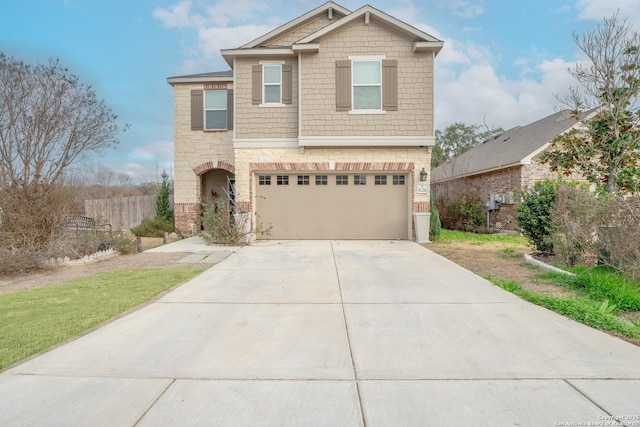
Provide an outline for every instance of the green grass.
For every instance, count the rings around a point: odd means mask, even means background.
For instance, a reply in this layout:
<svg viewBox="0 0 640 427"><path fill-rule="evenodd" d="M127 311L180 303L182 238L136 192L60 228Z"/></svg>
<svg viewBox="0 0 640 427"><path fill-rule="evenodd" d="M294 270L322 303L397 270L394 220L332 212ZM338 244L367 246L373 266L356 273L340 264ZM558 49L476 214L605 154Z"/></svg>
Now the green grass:
<svg viewBox="0 0 640 427"><path fill-rule="evenodd" d="M615 305L617 309L624 311L640 311L640 284L630 280L621 274L605 267L596 267L592 268L582 267L576 267L571 270L577 275L574 277L558 273L549 272L541 275L541 277L557 285L575 290L579 294L592 300L601 302L608 301L608 304Z"/></svg>
<svg viewBox="0 0 640 427"><path fill-rule="evenodd" d="M603 330L617 333L633 339L636 343L640 343L640 324L634 324L611 313L606 304L587 298L580 298L576 297L570 298L540 294L524 289L515 282L488 278L495 284L510 292L514 293L525 300L544 307L582 323Z"/></svg>
<svg viewBox="0 0 640 427"><path fill-rule="evenodd" d="M468 242L472 244L501 243L512 245L517 245L524 246L528 245L527 239L522 236L498 234L481 234L466 232L442 229L440 237L438 238L438 242Z"/></svg>
<svg viewBox="0 0 640 427"><path fill-rule="evenodd" d="M198 274L199 270L184 268L164 268L162 269L135 269L111 271L51 286L18 292L0 296L0 370L12 365L28 357L78 335L151 299L168 289Z"/></svg>

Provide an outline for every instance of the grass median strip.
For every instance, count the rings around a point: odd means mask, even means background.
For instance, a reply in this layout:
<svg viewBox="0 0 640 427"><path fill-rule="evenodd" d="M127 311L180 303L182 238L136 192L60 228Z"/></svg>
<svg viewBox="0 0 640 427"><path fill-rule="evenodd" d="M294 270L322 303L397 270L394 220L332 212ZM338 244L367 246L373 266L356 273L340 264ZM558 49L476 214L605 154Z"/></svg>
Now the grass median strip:
<svg viewBox="0 0 640 427"><path fill-rule="evenodd" d="M139 305L148 301L165 291L200 273L199 270L187 268L164 268L160 269L131 269L110 271L55 285L0 296L0 371L30 356L80 334Z"/></svg>
<svg viewBox="0 0 640 427"><path fill-rule="evenodd" d="M546 295L537 293L524 289L515 282L488 278L495 284L527 301L544 307L577 321L598 329L617 333L632 339L636 344L640 344L640 325L625 320L611 313L603 304L588 298L573 297L571 298Z"/></svg>

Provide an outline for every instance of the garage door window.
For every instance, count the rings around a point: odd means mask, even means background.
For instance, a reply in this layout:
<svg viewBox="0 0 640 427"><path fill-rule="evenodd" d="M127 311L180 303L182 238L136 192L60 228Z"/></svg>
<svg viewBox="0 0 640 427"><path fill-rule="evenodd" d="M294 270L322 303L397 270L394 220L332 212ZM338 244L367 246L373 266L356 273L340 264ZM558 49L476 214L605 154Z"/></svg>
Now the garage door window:
<svg viewBox="0 0 640 427"><path fill-rule="evenodd" d="M394 175L393 178L393 185L405 185L405 176L403 175Z"/></svg>
<svg viewBox="0 0 640 427"><path fill-rule="evenodd" d="M271 176L259 176L259 185L271 185Z"/></svg>
<svg viewBox="0 0 640 427"><path fill-rule="evenodd" d="M354 185L366 185L366 175L354 175Z"/></svg>
<svg viewBox="0 0 640 427"><path fill-rule="evenodd" d="M387 176L385 175L375 175L375 185L386 185L387 183Z"/></svg>
<svg viewBox="0 0 640 427"><path fill-rule="evenodd" d="M327 175L318 175L316 176L315 177L315 184L318 185L328 185L328 179Z"/></svg>
<svg viewBox="0 0 640 427"><path fill-rule="evenodd" d="M348 176L346 175L337 175L336 178L336 185L348 185Z"/></svg>
<svg viewBox="0 0 640 427"><path fill-rule="evenodd" d="M305 175L303 176L298 176L297 179L297 184L300 185L309 185L310 183L310 179L309 175Z"/></svg>
<svg viewBox="0 0 640 427"><path fill-rule="evenodd" d="M278 186L289 185L289 176L277 176L277 184Z"/></svg>

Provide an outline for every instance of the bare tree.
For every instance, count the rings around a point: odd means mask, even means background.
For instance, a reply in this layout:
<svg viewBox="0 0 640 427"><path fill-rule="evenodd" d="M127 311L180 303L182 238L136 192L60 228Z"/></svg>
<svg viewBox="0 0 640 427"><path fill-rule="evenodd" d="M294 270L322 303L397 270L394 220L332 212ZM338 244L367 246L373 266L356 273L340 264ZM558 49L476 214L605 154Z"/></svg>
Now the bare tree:
<svg viewBox="0 0 640 427"><path fill-rule="evenodd" d="M58 181L68 167L88 153L116 146L119 127L115 124L117 117L105 104L103 100L99 100L91 87L83 84L56 60L51 59L47 65L30 65L0 53L0 186L13 189L35 187L46 190Z"/></svg>
<svg viewBox="0 0 640 427"><path fill-rule="evenodd" d="M575 44L588 56L589 64L576 64L569 72L576 78L582 89L570 88L569 95L561 100L574 110L574 117L584 125L558 136L552 141L551 150L542 154L542 162L550 165L552 170L562 170L568 175L572 172L577 172L596 185L600 191L611 193L617 192L632 193L640 191L640 111L635 107L640 91L640 36L625 19L620 20L617 13L603 21L596 29L581 36L574 34ZM589 109L599 108L594 114L586 114Z"/></svg>

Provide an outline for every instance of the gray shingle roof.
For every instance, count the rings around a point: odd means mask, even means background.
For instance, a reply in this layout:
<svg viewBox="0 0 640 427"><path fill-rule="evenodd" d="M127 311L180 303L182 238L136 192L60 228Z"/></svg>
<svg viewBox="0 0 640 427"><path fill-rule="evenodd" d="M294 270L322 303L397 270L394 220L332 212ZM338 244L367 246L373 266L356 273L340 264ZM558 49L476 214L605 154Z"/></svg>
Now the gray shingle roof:
<svg viewBox="0 0 640 427"><path fill-rule="evenodd" d="M171 84L172 83L197 82L201 82L209 80L213 81L228 80L232 80L234 75L233 70L226 70L228 71L223 71L203 73L197 74L177 76L167 78L167 82Z"/></svg>
<svg viewBox="0 0 640 427"><path fill-rule="evenodd" d="M475 147L448 163L432 170L431 182L472 175L511 166L523 164L524 160L542 148L556 136L576 124L576 120L571 117L570 110L562 110L530 124L513 128Z"/></svg>

